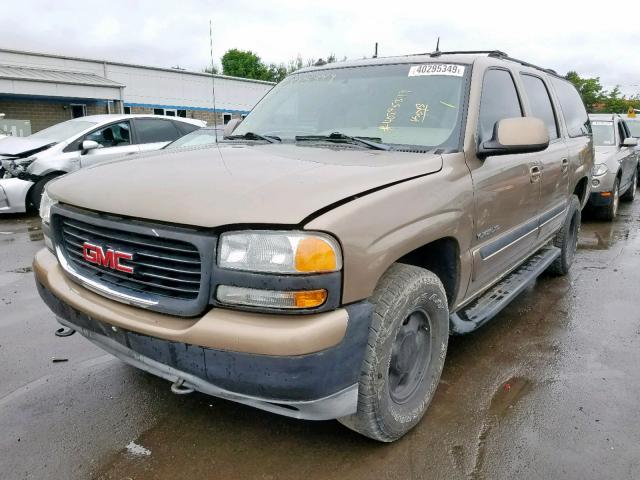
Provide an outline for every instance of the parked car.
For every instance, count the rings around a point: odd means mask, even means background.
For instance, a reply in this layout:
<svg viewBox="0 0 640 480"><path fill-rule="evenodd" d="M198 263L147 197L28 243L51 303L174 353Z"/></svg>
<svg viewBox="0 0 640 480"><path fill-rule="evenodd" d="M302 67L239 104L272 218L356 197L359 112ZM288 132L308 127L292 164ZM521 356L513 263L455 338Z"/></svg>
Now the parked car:
<svg viewBox="0 0 640 480"><path fill-rule="evenodd" d="M0 213L24 212L31 207L38 207L45 185L54 178L75 170L126 155L159 149L180 137L206 125L203 121L181 118L167 118L163 116L145 115L124 115L110 114L80 117L50 127L26 137L11 137L0 139L0 179Z"/></svg>
<svg viewBox="0 0 640 480"><path fill-rule="evenodd" d="M224 136L224 127L208 127L196 130L166 145L164 149L196 147L215 144L218 140L222 140Z"/></svg>
<svg viewBox="0 0 640 480"><path fill-rule="evenodd" d="M124 361L171 381L174 393L199 391L288 416L314 420L338 418L343 424L371 438L386 442L396 440L418 423L435 394L446 356L449 334L469 333L486 323L545 271L564 276L574 259L582 209L589 195L593 157L590 123L578 91L562 77L499 53L440 53L335 63L301 70L274 87L237 128L214 148L167 150L124 164L113 162L77 172L50 183L40 206L46 245L33 262L38 292L67 329L60 334L78 332Z"/></svg>
<svg viewBox="0 0 640 480"><path fill-rule="evenodd" d="M603 219L612 220L616 217L620 198L624 201L634 201L638 179L638 159L635 149L638 143L638 139L631 136L629 129L619 114L593 114L589 116L591 120L595 153L595 164L593 168L592 192L589 198L589 204L596 210Z"/></svg>

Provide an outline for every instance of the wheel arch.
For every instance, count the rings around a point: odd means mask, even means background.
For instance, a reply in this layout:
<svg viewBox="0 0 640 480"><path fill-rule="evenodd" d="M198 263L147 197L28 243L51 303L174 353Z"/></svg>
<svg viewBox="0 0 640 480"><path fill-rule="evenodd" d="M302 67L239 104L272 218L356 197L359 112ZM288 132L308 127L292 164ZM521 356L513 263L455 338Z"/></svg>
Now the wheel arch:
<svg viewBox="0 0 640 480"><path fill-rule="evenodd" d="M457 240L453 237L443 237L423 245L407 253L394 262L411 265L429 270L439 278L445 289L449 306L453 305L458 294L460 285L460 246Z"/></svg>
<svg viewBox="0 0 640 480"><path fill-rule="evenodd" d="M577 196L580 202L581 208L585 208L584 207L588 199L588 178L584 175L577 183L574 189L573 194Z"/></svg>

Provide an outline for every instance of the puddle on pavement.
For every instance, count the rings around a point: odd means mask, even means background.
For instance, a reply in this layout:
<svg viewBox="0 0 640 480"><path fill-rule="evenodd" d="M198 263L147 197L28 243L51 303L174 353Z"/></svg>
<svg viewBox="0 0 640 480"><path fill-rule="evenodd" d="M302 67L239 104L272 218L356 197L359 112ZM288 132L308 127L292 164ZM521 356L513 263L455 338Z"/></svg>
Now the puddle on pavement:
<svg viewBox="0 0 640 480"><path fill-rule="evenodd" d="M640 218L631 214L620 213L615 222L610 222L595 220L585 215L585 221L583 222L578 243L578 249L589 250L607 250L617 243L636 239L640 228Z"/></svg>

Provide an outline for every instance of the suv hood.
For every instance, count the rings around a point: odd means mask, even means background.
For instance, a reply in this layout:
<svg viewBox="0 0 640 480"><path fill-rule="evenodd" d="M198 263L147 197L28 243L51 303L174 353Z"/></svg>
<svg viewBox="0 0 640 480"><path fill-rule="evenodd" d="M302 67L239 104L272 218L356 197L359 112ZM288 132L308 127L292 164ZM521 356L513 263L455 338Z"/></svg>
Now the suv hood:
<svg viewBox="0 0 640 480"><path fill-rule="evenodd" d="M19 137L9 136L4 138L0 139L0 157L26 157L48 148L57 143L50 139L23 137Z"/></svg>
<svg viewBox="0 0 640 480"><path fill-rule="evenodd" d="M60 178L49 185L48 192L54 198L64 203L97 211L145 219L204 227L238 224L300 224L307 216L334 203L376 188L442 170L442 156L431 153L417 153L272 144L266 145L221 144L205 148L166 150L147 155L97 165Z"/></svg>

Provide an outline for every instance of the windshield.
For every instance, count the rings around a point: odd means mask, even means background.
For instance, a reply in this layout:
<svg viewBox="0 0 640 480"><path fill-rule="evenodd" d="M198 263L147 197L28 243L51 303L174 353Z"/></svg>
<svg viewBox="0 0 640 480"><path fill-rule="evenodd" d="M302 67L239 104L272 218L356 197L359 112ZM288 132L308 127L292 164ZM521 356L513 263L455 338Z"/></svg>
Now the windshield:
<svg viewBox="0 0 640 480"><path fill-rule="evenodd" d="M626 123L630 131L632 137L635 137L640 138L640 120L634 120L628 119L627 118Z"/></svg>
<svg viewBox="0 0 640 480"><path fill-rule="evenodd" d="M594 146L615 146L615 132L613 126L613 122L601 121L592 121L591 123L592 127Z"/></svg>
<svg viewBox="0 0 640 480"><path fill-rule="evenodd" d="M417 65L406 64L353 67L314 71L291 75L273 89L253 110L234 132L234 136L250 133L278 136L283 140L295 140L295 136L326 135L336 132L353 137L379 138L382 143L451 148L459 147L465 79L470 70L469 66L435 63Z"/></svg>
<svg viewBox="0 0 640 480"><path fill-rule="evenodd" d="M170 149L184 147L188 147L212 144L216 144L216 135L214 129L198 129L182 137L167 145L165 148ZM223 132L218 130L218 138L223 138Z"/></svg>
<svg viewBox="0 0 640 480"><path fill-rule="evenodd" d="M83 120L70 120L52 126L42 130L29 136L31 138L41 138L59 142L66 140L83 131L97 124L98 123L94 122Z"/></svg>

